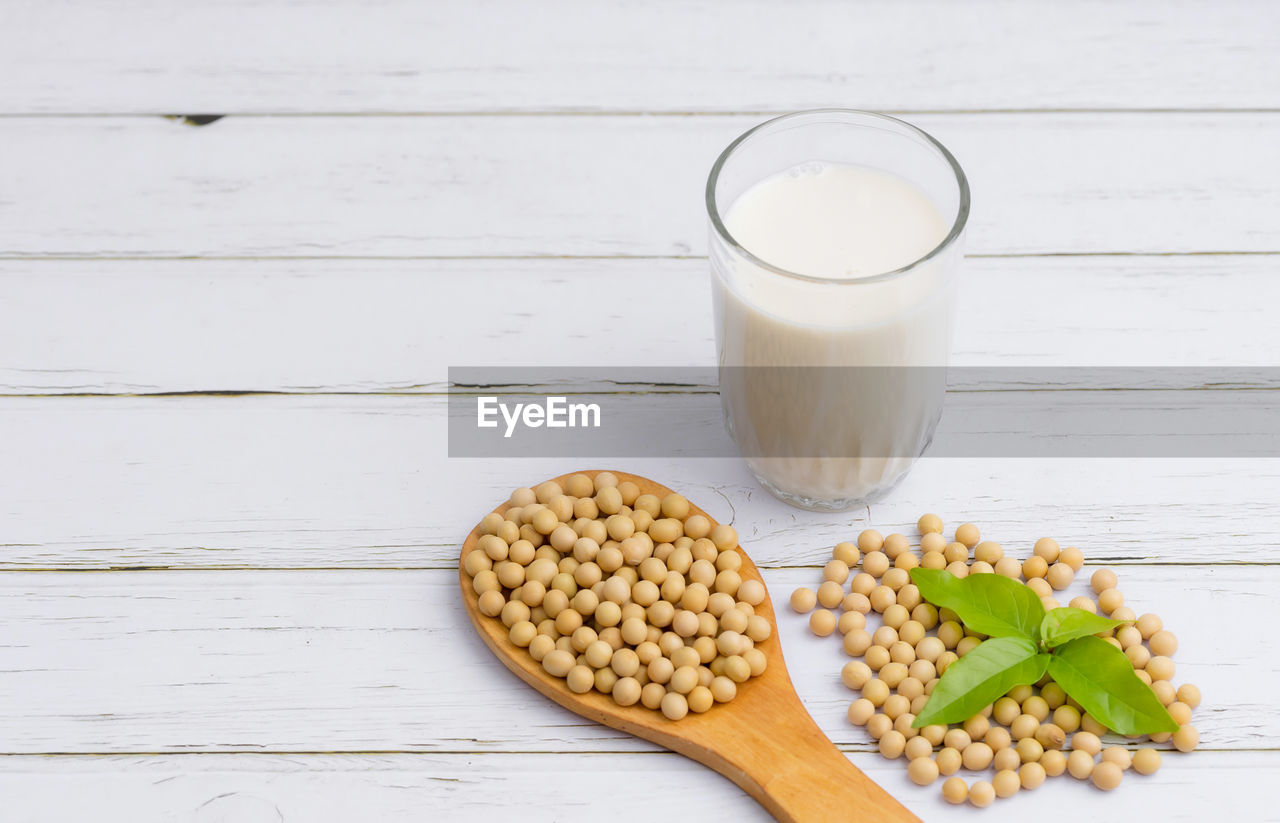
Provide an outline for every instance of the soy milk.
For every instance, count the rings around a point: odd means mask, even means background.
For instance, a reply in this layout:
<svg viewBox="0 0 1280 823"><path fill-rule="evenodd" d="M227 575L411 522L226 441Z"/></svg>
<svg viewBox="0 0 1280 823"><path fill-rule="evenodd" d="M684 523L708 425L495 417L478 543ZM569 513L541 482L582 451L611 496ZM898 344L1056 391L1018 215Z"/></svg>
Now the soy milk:
<svg viewBox="0 0 1280 823"><path fill-rule="evenodd" d="M721 372L721 393L728 426L753 471L770 490L801 506L843 509L887 490L901 478L928 442L941 411L950 334L952 264L945 259L959 249L912 266L938 248L951 229L937 207L919 187L889 172L854 165L809 162L766 178L738 195L723 217L726 230L749 257L712 243L713 291ZM772 270L821 279L819 283Z"/></svg>

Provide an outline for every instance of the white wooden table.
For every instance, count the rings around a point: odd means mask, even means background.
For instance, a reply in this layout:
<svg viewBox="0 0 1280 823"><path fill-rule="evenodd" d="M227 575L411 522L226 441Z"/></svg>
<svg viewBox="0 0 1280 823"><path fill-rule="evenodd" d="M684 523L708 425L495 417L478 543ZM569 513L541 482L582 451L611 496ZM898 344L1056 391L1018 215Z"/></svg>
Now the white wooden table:
<svg viewBox="0 0 1280 823"><path fill-rule="evenodd" d="M522 819L572 821L765 817L734 785L702 767L561 711L508 676L470 632L456 599L454 561L461 536L508 488L579 467L560 460L449 461L445 446L445 379L449 364L699 365L713 362L701 189L715 153L748 125L785 110L832 104L900 113L951 146L970 175L975 197L955 359L958 364L1280 365L1280 5L1260 0L1173 3L929 2L386 2L257 0L185 3L18 1L0 7L0 755L0 821L293 821ZM1043 819L1276 820L1270 789L1280 777L1277 622L1280 460L924 460L888 500L850 515L802 514L764 495L737 461L628 460L618 466L682 488L719 518L733 520L777 599L814 578L828 548L866 525L902 530L928 509L1022 550L1048 533L1117 568L1130 603L1160 613L1180 636L1179 675L1202 686L1201 750L1107 796L1064 778L986 812ZM927 820L967 817L872 753L864 732L845 722L839 652L785 612L780 625L790 669L815 718L851 758ZM229 114L202 128L157 115Z"/></svg>

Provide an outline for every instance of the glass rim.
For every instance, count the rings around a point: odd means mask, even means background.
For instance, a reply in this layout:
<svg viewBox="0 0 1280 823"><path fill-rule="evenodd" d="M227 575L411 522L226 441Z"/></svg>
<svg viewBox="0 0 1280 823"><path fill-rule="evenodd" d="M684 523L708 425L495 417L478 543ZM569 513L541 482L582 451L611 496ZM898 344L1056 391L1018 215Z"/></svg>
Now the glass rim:
<svg viewBox="0 0 1280 823"><path fill-rule="evenodd" d="M926 131L901 119L876 112L844 108L818 108L793 112L773 117L754 126L741 134L724 149L713 164L706 187L705 202L712 225L721 239L737 252L759 267L783 276L810 282L843 285L859 285L884 281L896 278L931 260L953 245L965 229L970 210L970 191L966 175L956 159L944 145ZM896 269L858 278L835 278L804 274L779 267L755 255L740 244L722 222L715 194L715 188L722 170L729 159L750 138L766 128L792 119L824 114L850 115L886 121L920 137L946 161L954 174L959 193L956 215L949 232L934 248L922 256Z"/></svg>

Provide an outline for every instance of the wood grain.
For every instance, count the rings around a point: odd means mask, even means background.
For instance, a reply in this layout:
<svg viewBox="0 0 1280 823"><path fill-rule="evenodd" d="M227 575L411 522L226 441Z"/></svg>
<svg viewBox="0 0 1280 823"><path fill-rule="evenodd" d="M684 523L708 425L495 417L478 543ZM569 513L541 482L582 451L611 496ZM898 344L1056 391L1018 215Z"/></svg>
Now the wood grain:
<svg viewBox="0 0 1280 823"><path fill-rule="evenodd" d="M502 664L547 698L579 715L670 749L714 769L751 795L781 823L803 823L852 816L906 823L920 820L850 763L806 713L787 672L776 631L756 646L769 662L764 672L739 685L735 699L701 714L690 713L677 722L642 705L620 706L611 697L595 691L574 695L560 678L551 677L525 650L512 643L503 623L480 613L470 575L459 565L459 595L472 626ZM641 493L666 498L674 489L645 477L615 470L618 481L635 483ZM740 545L735 548L743 560L739 573L743 580L763 580L747 552ZM482 532L478 523L462 543L459 562L475 549ZM776 626L773 607L767 595L754 611ZM562 485L575 473L595 479L601 470L588 470L551 478ZM715 527L719 523L690 499L690 516L703 515ZM506 501L492 510L503 515L511 506ZM526 483L533 488L543 480Z"/></svg>
<svg viewBox="0 0 1280 823"><path fill-rule="evenodd" d="M148 0L49 1L0 7L1 218L0 343L0 394L221 391L390 392L437 390L448 362L493 362L514 352L575 365L583 355L676 363L711 355L702 260L704 244L700 185L716 151L764 113L832 104L910 112L958 152L975 188L966 276L957 357L977 362L1274 365L1276 198L1280 12L1259 2L1146 4L807 0L798 4L575 3L518 4L244 0L164 10ZM765 817L744 792L681 759L537 700L498 666L456 608L456 538L521 475L548 476L571 468L562 461L446 461L441 404L428 398L16 398L0 399L0 816L23 820L326 820L509 817L544 820ZM998 807L1044 820L1267 818L1280 721L1268 693L1280 647L1237 627L1273 624L1280 467L1268 460L924 460L891 499L842 518L795 513L758 491L739 462L648 459L624 467L679 482L717 517L737 524L776 597L812 580L823 554L865 525L905 530L923 509L973 521L1017 551L1045 532L1083 546L1091 559L1118 562L1129 603L1161 612L1180 637L1179 674L1201 684L1203 749L1106 795L1063 779ZM927 820L966 815L914 786L843 718L850 696L836 678L841 655L785 610L778 624L803 702L851 760ZM192 113L428 115L228 118L198 129L160 118L47 116ZM663 314L633 309L675 294ZM559 296L591 309L584 323ZM529 315L502 321L516 299Z"/></svg>
<svg viewBox="0 0 1280 823"><path fill-rule="evenodd" d="M703 254L707 232L702 189L714 157L758 117L599 117L525 116L515 117L228 119L198 130L158 118L0 118L0 179L7 180L0 216L6 226L0 256L246 257L599 256L682 256ZM1280 252L1280 191L1266 182L1280 177L1280 156L1271 150L1280 122L1279 112L1223 114L1052 114L924 115L910 117L954 151L971 181L974 201L966 247L970 254Z"/></svg>
<svg viewBox="0 0 1280 823"><path fill-rule="evenodd" d="M752 0L725 7L663 0L643 3L549 0L533 5L471 0L429 4L392 0L373 6L342 0L297 4L282 0L236 0L162 15L146 0L85 4L60 0L8 6L0 33L0 98L5 112L329 112L546 110L601 111L779 110L839 104L885 109L1274 107L1280 96L1279 19L1270 3L1230 0L1215 3L1115 4L1092 0L1069 5L990 0L969 3L818 0L781 4ZM130 47L123 49L103 31L119 32Z"/></svg>
<svg viewBox="0 0 1280 823"><path fill-rule="evenodd" d="M0 569L411 567L453 568L459 534L525 476L553 476L573 467L567 460L447 460L445 400L438 397L302 397L0 398L0 464L16 470L0 475ZM1023 551L1045 534L1081 546L1091 561L1130 563L1274 563L1280 525L1271 514L1280 491L1280 463L1265 459L923 459L893 495L860 512L821 514L793 510L762 491L738 459L683 460L658 457L623 461L624 468L650 476L675 477L716 519L732 521L763 566L821 565L830 547L869 525L911 534L919 514L935 510L953 525L970 519L1013 550Z"/></svg>
<svg viewBox="0 0 1280 823"><path fill-rule="evenodd" d="M447 810L448 820L479 823L509 813L511 798L519 798L521 819L540 822L593 823L606 807L611 820L640 823L649 821L722 818L763 823L772 818L739 788L672 753L609 754L562 752L544 756L522 754L184 755L64 757L22 756L0 757L0 791L6 796L6 813L25 823L58 823L102 814L105 808L131 820L191 820L202 823L224 820L246 823L304 820L310 823L345 823L357 819L419 819L425 810ZM1001 802L995 813L1028 814L1045 823L1074 823L1079 820L1140 819L1158 807L1163 821L1195 823L1220 815L1251 821L1269 802L1268 786L1280 777L1280 752L1204 752L1187 757L1169 755L1157 775L1142 778L1129 771L1118 791L1102 793L1068 778L1051 780L1037 790ZM914 813L930 821L966 811L945 805L937 785L922 788L909 783L902 766L869 753L854 753L851 761L899 796Z"/></svg>
<svg viewBox="0 0 1280 823"><path fill-rule="evenodd" d="M195 391L414 392L446 390L449 365L496 363L548 366L712 366L715 360L708 273L704 260L551 260L0 261L0 352L0 394L191 392ZM1270 307L1280 301L1277 257L1224 255L1201 257L970 258L963 263L953 363L959 366L1280 366ZM662 312L637 312L617 299L640 283L664 302ZM515 309L519 330L495 315L495 294ZM445 290L453 308L447 312L431 312ZM537 340L536 346L517 345L517 339Z"/></svg>
<svg viewBox="0 0 1280 823"><path fill-rule="evenodd" d="M459 603L457 570L413 571L4 572L0 580L0 725L5 731L0 753L363 752L653 752L653 745L581 718L534 694L500 664L476 635ZM1280 642L1275 633L1236 631L1273 620L1280 567L1147 567L1118 569L1121 590L1135 611L1156 611L1179 639L1176 682L1196 682L1205 698L1195 717L1204 750L1273 749L1280 734L1280 714L1264 685L1280 677ZM846 710L856 695L841 684L838 671L847 660L836 637L816 638L808 632L807 618L782 609L777 613L778 637L800 698L823 732L845 750L873 751L866 731L848 724ZM773 602L784 602L796 586L816 584L819 569L762 569ZM1071 596L1088 590L1083 578L1069 590ZM467 523L486 507L474 507Z"/></svg>

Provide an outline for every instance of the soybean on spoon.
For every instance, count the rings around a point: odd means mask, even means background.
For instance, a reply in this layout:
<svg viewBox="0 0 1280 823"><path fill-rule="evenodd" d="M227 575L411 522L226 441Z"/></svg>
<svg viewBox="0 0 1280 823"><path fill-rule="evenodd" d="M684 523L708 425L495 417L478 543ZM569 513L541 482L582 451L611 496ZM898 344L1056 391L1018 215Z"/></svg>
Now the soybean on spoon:
<svg viewBox="0 0 1280 823"><path fill-rule="evenodd" d="M479 613L469 575L459 566L459 582L464 608L482 639L505 666L538 691L576 714L656 743L699 762L726 776L759 802L777 819L789 823L824 823L828 821L859 820L903 823L919 819L849 762L814 722L799 700L786 670L777 632L756 645L769 661L764 673L741 684L733 701L675 721L641 705L619 706L607 695L594 691L579 695L570 691L562 679L548 675L526 650L513 645L502 622ZM643 493L665 496L673 491L645 477L614 471L620 481L633 481ZM743 561L739 573L743 580L762 578L748 555L738 546ZM478 523L462 544L461 558L475 548L481 533ZM768 595L755 611L777 626L772 605ZM702 514L715 525L716 521L690 501L691 514ZM503 515L509 506L506 502L493 511ZM553 478L563 485L570 475ZM594 478L598 471L577 472Z"/></svg>

